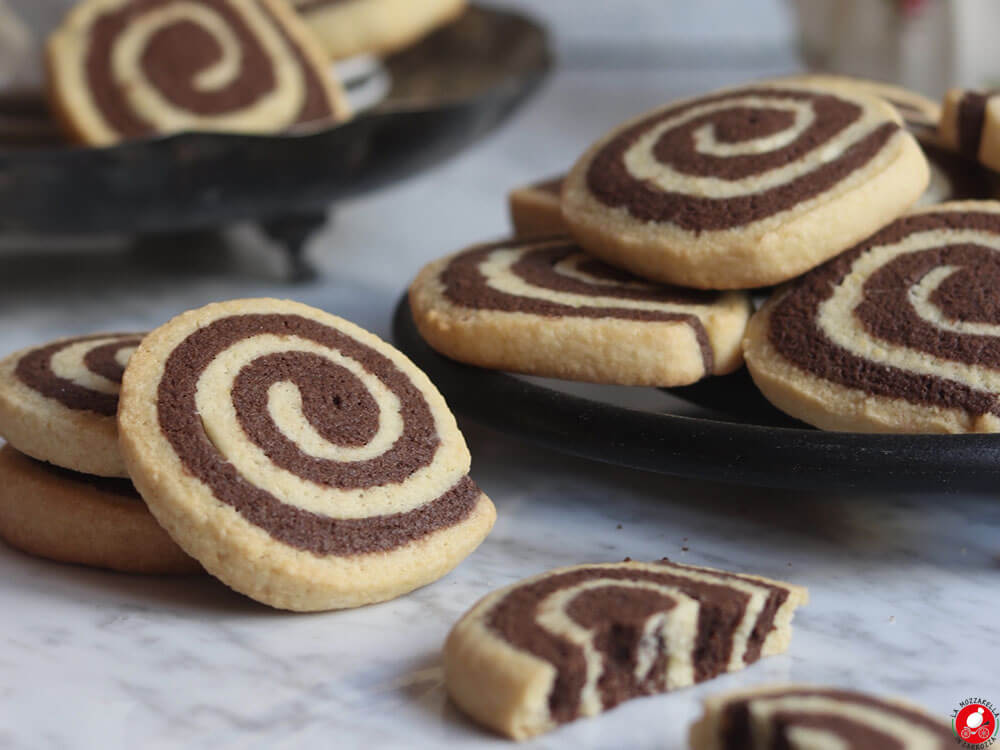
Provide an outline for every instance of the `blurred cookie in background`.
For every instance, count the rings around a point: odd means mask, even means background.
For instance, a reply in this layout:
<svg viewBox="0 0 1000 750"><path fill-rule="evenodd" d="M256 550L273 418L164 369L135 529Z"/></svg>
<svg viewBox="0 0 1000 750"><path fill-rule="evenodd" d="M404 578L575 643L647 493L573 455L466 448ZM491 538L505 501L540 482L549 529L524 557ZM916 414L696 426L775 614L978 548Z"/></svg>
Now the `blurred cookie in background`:
<svg viewBox="0 0 1000 750"><path fill-rule="evenodd" d="M292 4L316 35L329 57L335 61L366 54L385 55L411 45L433 30L458 17L466 7L466 0L290 0Z"/></svg>

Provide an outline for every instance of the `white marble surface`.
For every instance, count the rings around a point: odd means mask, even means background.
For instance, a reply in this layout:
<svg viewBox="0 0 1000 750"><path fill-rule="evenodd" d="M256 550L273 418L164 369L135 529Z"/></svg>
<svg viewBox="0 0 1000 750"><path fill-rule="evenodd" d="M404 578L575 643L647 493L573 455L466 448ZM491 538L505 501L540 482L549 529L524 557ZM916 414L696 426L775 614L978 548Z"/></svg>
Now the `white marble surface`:
<svg viewBox="0 0 1000 750"><path fill-rule="evenodd" d="M477 426L463 424L473 453L473 475L496 502L500 520L487 542L449 577L397 601L353 611L303 616L269 611L209 579L148 579L93 571L34 560L0 546L0 748L373 748L500 747L506 744L465 721L444 699L438 651L452 622L488 590L550 567L579 562L662 557L781 577L810 587L813 601L799 613L791 652L698 688L632 702L600 718L577 723L526 745L541 748L680 748L703 693L754 683L789 680L836 684L907 696L942 716L972 694L999 700L1000 503L995 496L844 495L771 491L677 480L568 458L514 442ZM175 312L213 300L268 293L319 305L387 335L393 304L423 261L505 230L504 187L561 170L586 143L616 121L672 96L740 79L733 73L563 73L509 127L445 166L384 192L339 207L336 220L309 250L323 277L303 286L280 282L281 264L252 229L238 230L216 245L70 248L4 239L0 248L0 352L67 333L154 326Z"/></svg>

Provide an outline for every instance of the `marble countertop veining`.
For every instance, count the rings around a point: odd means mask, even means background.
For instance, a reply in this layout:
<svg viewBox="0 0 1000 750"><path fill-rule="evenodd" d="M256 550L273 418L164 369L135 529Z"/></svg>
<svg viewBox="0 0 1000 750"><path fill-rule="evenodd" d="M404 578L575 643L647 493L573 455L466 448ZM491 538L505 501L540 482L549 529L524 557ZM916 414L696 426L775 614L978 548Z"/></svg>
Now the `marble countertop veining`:
<svg viewBox="0 0 1000 750"><path fill-rule="evenodd" d="M531 748L681 748L703 694L741 685L790 680L835 684L908 697L943 717L970 695L1000 700L1000 557L1000 502L993 496L923 496L784 492L679 480L579 460L517 443L478 426L463 423L473 456L473 476L498 505L498 526L483 546L447 578L392 602L346 612L293 616L257 605L208 578L141 578L37 561L0 545L0 748L409 748L510 746L463 719L444 697L438 649L458 615L489 590L552 567L580 562L663 557L782 578L810 587L813 602L798 612L791 650L736 674L672 694L633 701L597 719L578 722L525 745ZM507 128L448 164L383 192L339 206L332 224L309 248L321 279L294 287L280 282L281 262L255 230L242 228L222 239L130 245L108 242L85 247L0 240L0 350L5 352L58 335L104 329L143 329L193 305L237 296L276 295L320 305L387 336L394 302L423 261L505 231L505 188L558 171L607 126L670 97L747 78L754 73L603 73L587 71L562 73Z"/></svg>

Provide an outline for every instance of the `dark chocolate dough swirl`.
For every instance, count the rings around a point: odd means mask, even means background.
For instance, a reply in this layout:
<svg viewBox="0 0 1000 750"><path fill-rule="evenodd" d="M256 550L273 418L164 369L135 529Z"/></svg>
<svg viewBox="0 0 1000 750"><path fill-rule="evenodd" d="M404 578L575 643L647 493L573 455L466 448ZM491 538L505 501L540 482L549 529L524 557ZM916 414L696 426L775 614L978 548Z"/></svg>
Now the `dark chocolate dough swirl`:
<svg viewBox="0 0 1000 750"><path fill-rule="evenodd" d="M1000 213L959 210L932 210L901 218L847 252L808 274L775 303L769 318L768 339L781 356L811 375L880 397L903 399L915 404L962 411L977 416L989 414L1000 416L997 394L982 389L973 383L908 369L888 356L884 361L876 361L836 343L818 322L820 307L836 293L856 262L866 253L901 242L918 233L937 233L915 249L895 255L864 279L861 299L844 325L857 326L865 336L944 361L990 370L1000 370L1000 337L959 330L968 324L1000 325L1000 252L994 245L1000 232ZM947 275L935 287L926 301L938 311L945 324L937 325L916 309L912 291L930 273L947 267ZM982 242L953 239L948 234L961 229L982 237Z"/></svg>
<svg viewBox="0 0 1000 750"><path fill-rule="evenodd" d="M330 101L316 71L265 2L249 0L243 5L222 0L135 0L99 14L91 24L83 63L86 81L94 107L110 129L124 137L139 137L162 130L157 118L136 109L129 100L129 87L146 87L153 90L170 106L179 111L206 118L230 116L246 110L274 91L278 84L275 69L283 60L275 60L248 19L250 12L258 13L284 43L297 68L301 102L299 109L288 118L287 125L324 119L334 115ZM145 41L139 60L140 70L128 71L127 83L114 68L115 51L121 41L152 13L183 7L192 3L201 7L226 28L239 45L238 70L230 79L211 86L199 82L199 75L208 72L222 60L225 48L213 29L196 16L174 18L168 23L160 23Z"/></svg>
<svg viewBox="0 0 1000 750"><path fill-rule="evenodd" d="M235 375L230 394L240 428L249 440L261 449L274 466L314 484L341 490L354 490L396 485L402 492L409 477L432 463L440 446L434 416L420 388L386 356L331 326L298 315L248 314L218 319L188 335L168 356L158 388L157 411L161 430L188 471L211 489L214 496L279 542L320 555L351 555L393 550L430 533L458 524L472 511L481 493L469 477L460 478L446 493L405 512L356 518L340 518L309 511L252 484L215 445L204 428L196 403L199 378L218 355L240 341L263 335L297 337L333 350L361 365L398 399L403 431L387 450L367 460L340 461L308 455L278 427L268 407L268 391L274 383L293 383L301 394L302 414L316 432L330 444L349 448L365 445L376 435L380 405L355 373L328 358L290 346L288 351L266 352L246 363Z"/></svg>
<svg viewBox="0 0 1000 750"><path fill-rule="evenodd" d="M81 370L85 369L120 385L124 369L115 357L123 349L137 347L141 341L142 334L111 333L79 337L58 342L29 351L17 362L14 373L21 382L44 396L55 400L69 409L94 412L101 415L114 417L118 404L118 394L94 390L58 375L52 370L52 358L61 351L72 345L89 341L101 342L85 352L79 364Z"/></svg>
<svg viewBox="0 0 1000 750"><path fill-rule="evenodd" d="M578 245L569 240L529 240L502 242L475 247L454 257L443 270L441 276L445 294L453 303L468 308L527 313L555 317L614 318L653 322L680 322L690 327L700 347L706 374L714 371L714 354L705 326L697 315L678 311L617 307L608 303L616 300L689 305L709 305L718 300L720 294L647 283L630 274L585 255ZM520 255L510 267L511 274L531 288L532 295L517 295L498 290L489 284L481 268L494 251L515 249ZM575 306L559 302L557 298L549 298L548 293L565 293L594 298L595 305ZM559 268L568 264L574 265L579 275L560 273Z"/></svg>
<svg viewBox="0 0 1000 750"><path fill-rule="evenodd" d="M877 121L860 133L848 134L847 130L864 116L862 105L834 94L794 88L749 88L734 90L689 101L661 110L616 134L595 154L586 171L586 186L597 201L609 207L625 209L636 220L671 224L691 232L736 229L791 209L830 190L875 159L901 129L894 121ZM633 174L626 163L626 155L641 138L671 119L677 121L658 134L648 151L649 158L684 177L715 178L731 183L750 181L733 196L717 197L667 189ZM758 152L736 150L730 153L711 153L696 146L696 134L710 128L718 145L732 147L790 132L789 142ZM780 168L800 164L794 175L776 185L756 187L752 179ZM800 130L795 130L795 116L789 104L807 105L814 116ZM806 158L824 148L836 148L835 156L807 163Z"/></svg>

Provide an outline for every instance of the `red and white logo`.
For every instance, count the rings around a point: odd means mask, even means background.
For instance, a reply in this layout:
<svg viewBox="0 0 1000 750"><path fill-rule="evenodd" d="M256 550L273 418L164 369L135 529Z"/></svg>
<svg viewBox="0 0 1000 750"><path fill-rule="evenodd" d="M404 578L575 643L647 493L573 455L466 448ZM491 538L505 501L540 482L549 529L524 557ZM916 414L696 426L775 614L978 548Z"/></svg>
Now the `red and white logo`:
<svg viewBox="0 0 1000 750"><path fill-rule="evenodd" d="M985 748L991 746L998 736L997 719L997 709L988 701L975 698L964 700L953 714L953 727L961 746L972 748Z"/></svg>

